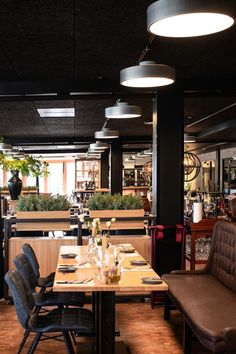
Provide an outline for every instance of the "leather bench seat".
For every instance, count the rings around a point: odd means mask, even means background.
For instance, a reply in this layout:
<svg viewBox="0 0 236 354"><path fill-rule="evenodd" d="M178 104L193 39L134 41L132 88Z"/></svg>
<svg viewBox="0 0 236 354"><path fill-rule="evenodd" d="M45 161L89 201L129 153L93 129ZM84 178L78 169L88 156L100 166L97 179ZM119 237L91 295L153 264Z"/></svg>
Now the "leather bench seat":
<svg viewBox="0 0 236 354"><path fill-rule="evenodd" d="M163 277L168 286L172 301L178 308L202 344L212 351L217 347L220 352L226 350L233 350L235 354L236 342L236 297L235 293L228 289L221 283L212 276L208 274L196 275L182 275L168 274ZM226 338L224 338L224 329L234 327L233 333L234 331L235 341L226 344Z"/></svg>
<svg viewBox="0 0 236 354"><path fill-rule="evenodd" d="M225 222L220 222L214 225L210 254L206 265L202 270L188 271L180 270L165 274L162 277L168 285L168 290L165 303L165 319L170 320L171 301L175 305L182 314L184 319L184 354L191 354L191 345L192 333L194 333L203 346L215 353L232 353L236 354L236 224Z"/></svg>

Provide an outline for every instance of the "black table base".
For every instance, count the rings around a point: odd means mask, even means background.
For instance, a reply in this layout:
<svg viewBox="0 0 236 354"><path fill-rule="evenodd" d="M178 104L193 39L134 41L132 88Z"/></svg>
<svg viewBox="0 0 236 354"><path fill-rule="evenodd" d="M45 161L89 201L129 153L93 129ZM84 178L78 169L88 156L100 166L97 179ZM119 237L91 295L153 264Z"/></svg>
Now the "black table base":
<svg viewBox="0 0 236 354"><path fill-rule="evenodd" d="M96 335L95 338L83 338L79 340L78 347L78 354L103 354L107 353L112 354L128 354L123 341L120 338L116 340L115 319L115 292L111 291L104 291L98 292L93 292L93 309L95 325L95 331Z"/></svg>

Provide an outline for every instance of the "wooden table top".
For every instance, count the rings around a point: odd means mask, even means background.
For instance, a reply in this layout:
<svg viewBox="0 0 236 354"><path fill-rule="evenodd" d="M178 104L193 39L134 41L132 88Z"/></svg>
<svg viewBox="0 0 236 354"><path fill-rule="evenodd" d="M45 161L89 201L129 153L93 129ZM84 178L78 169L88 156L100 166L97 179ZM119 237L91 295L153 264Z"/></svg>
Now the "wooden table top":
<svg viewBox="0 0 236 354"><path fill-rule="evenodd" d="M164 282L157 284L145 284L141 281L143 277L158 277L157 273L153 270L149 264L142 266L134 266L130 264L130 260L144 260L135 250L135 253L124 254L125 257L122 263L122 273L120 283L104 284L98 280L95 275L96 266L94 266L87 262L86 264L79 266L81 262L88 259L87 246L61 246L58 261L56 273L53 288L54 291L90 291L88 292L98 291L133 292L148 291L167 291L169 286ZM79 268L74 273L64 273L58 271L58 265L74 265ZM65 254L67 253L73 253L77 254L76 258L70 259L61 258L61 254ZM86 279L92 279L90 282L82 284L71 284L70 282Z"/></svg>

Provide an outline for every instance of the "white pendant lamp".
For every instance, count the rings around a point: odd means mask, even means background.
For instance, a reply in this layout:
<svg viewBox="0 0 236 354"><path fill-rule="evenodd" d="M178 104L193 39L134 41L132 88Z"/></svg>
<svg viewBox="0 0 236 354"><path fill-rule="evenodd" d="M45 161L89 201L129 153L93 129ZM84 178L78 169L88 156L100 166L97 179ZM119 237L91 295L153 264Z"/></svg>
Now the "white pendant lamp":
<svg viewBox="0 0 236 354"><path fill-rule="evenodd" d="M196 136L191 136L186 133L185 135L184 133L184 142L187 143L191 143L196 142Z"/></svg>
<svg viewBox="0 0 236 354"><path fill-rule="evenodd" d="M12 150L7 151L7 154L10 155L17 155L19 152L19 150L15 148L10 149Z"/></svg>
<svg viewBox="0 0 236 354"><path fill-rule="evenodd" d="M152 154L152 150L150 149L146 150L144 150L144 155L149 156L153 155Z"/></svg>
<svg viewBox="0 0 236 354"><path fill-rule="evenodd" d="M119 132L116 130L112 130L109 128L104 128L100 131L95 132L95 138L97 139L101 139L101 140L105 139L109 139L118 138L119 136Z"/></svg>
<svg viewBox="0 0 236 354"><path fill-rule="evenodd" d="M158 0L150 5L147 9L147 27L148 31L159 36L174 37L190 37L201 36L219 32L224 30L230 27L234 24L236 15L235 2L234 0Z"/></svg>
<svg viewBox="0 0 236 354"><path fill-rule="evenodd" d="M118 102L117 104L111 107L107 107L105 110L105 117L111 119L117 119L121 118L124 119L129 118L133 118L140 117L141 115L141 109L139 106L131 105L130 105L126 102Z"/></svg>
<svg viewBox="0 0 236 354"><path fill-rule="evenodd" d="M87 154L91 154L94 155L92 154L96 155L100 155L103 151L100 150L100 151L95 150L90 148L88 148Z"/></svg>
<svg viewBox="0 0 236 354"><path fill-rule="evenodd" d="M100 141L96 141L96 143L93 143L89 145L89 147L91 150L95 150L98 151L98 152L102 150L103 151L109 148L109 145L106 143Z"/></svg>
<svg viewBox="0 0 236 354"><path fill-rule="evenodd" d="M0 143L0 151L5 151L3 152L11 151L13 148L13 146L9 144L4 143Z"/></svg>
<svg viewBox="0 0 236 354"><path fill-rule="evenodd" d="M125 68L120 71L120 84L124 86L133 87L157 87L164 86L172 84L175 80L175 68L162 64L158 64L153 61L142 61L138 65L131 67Z"/></svg>

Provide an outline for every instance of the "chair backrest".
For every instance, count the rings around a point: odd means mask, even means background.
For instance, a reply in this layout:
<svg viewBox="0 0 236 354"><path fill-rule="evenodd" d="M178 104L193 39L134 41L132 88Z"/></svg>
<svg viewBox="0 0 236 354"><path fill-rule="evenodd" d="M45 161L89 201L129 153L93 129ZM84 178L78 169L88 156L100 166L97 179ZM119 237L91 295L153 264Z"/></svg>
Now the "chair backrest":
<svg viewBox="0 0 236 354"><path fill-rule="evenodd" d="M25 254L21 253L14 258L14 263L18 271L25 280L25 281L32 293L36 291L37 281L38 280L35 275L35 273L31 264Z"/></svg>
<svg viewBox="0 0 236 354"><path fill-rule="evenodd" d="M211 273L213 276L227 287L233 291L236 292L236 234L236 226L234 223L226 222L219 222L214 226L212 240L208 262L206 266L207 271Z"/></svg>
<svg viewBox="0 0 236 354"><path fill-rule="evenodd" d="M36 278L38 279L40 277L39 264L37 258L33 249L30 244L26 243L24 243L22 247L23 252L26 256L30 262L35 273Z"/></svg>
<svg viewBox="0 0 236 354"><path fill-rule="evenodd" d="M11 270L6 273L5 278L6 283L7 283L12 295L16 310L17 316L19 320L19 321L24 328L27 328L28 321L34 306L34 299L32 294L23 278L20 273L16 270Z"/></svg>
<svg viewBox="0 0 236 354"><path fill-rule="evenodd" d="M235 197L233 198L229 201L229 205L231 213L232 213L232 217L235 218L236 216L236 199Z"/></svg>

